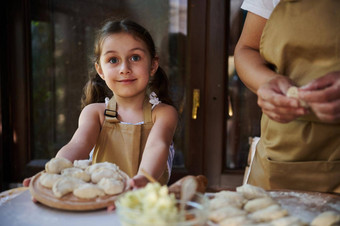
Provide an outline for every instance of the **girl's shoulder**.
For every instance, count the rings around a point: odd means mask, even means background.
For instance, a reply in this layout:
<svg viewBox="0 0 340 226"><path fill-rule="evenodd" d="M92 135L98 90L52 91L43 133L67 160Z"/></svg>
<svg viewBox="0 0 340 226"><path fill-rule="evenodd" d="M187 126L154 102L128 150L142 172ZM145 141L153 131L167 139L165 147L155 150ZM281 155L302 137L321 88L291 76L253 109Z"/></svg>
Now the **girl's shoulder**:
<svg viewBox="0 0 340 226"><path fill-rule="evenodd" d="M104 119L104 115L105 107L106 109L105 103L92 103L90 104L85 106L82 111L81 114L81 115L85 117L90 118L98 117L100 121L103 121Z"/></svg>
<svg viewBox="0 0 340 226"><path fill-rule="evenodd" d="M83 109L83 111L104 111L106 107L105 103L93 103L86 105Z"/></svg>
<svg viewBox="0 0 340 226"><path fill-rule="evenodd" d="M160 103L156 105L152 111L152 114L153 120L156 120L156 118L163 117L168 117L177 118L178 116L178 115L177 111L175 107L171 105L163 103Z"/></svg>

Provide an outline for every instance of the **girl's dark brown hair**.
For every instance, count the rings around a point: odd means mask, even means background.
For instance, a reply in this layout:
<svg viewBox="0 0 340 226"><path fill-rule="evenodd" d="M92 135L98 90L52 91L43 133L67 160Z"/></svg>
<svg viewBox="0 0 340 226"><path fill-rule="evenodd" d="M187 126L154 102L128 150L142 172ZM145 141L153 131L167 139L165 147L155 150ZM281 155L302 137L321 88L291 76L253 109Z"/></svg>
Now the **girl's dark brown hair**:
<svg viewBox="0 0 340 226"><path fill-rule="evenodd" d="M106 22L102 28L98 32L96 38L94 56L94 62L99 64L102 48L103 41L110 35L119 33L124 32L128 33L141 40L145 43L152 59L156 58L156 51L154 42L149 32L145 28L133 21L126 19L122 20L113 20ZM91 103L95 103L104 102L106 97L111 98L113 94L111 90L110 90L105 83L97 73L93 73L93 75L90 75L89 79L84 88L84 92L81 101L82 108ZM168 78L166 74L163 69L159 66L154 76L151 77L149 82L148 89L156 93L161 102L174 106L169 94L168 83Z"/></svg>

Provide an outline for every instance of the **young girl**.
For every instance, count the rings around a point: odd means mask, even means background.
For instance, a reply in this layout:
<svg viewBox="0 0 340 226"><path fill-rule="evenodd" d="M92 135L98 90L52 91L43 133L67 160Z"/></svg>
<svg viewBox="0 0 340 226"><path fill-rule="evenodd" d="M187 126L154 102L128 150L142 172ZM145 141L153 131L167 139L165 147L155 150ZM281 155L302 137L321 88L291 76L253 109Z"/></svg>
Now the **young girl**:
<svg viewBox="0 0 340 226"><path fill-rule="evenodd" d="M172 143L173 136L177 125L178 115L169 97L167 76L159 66L159 60L156 55L154 42L148 31L136 23L127 19L120 21L108 21L98 33L95 48L95 68L98 74L91 78L84 89L85 94L82 102L84 107L79 118L79 126L69 143L59 150L56 157L63 157L73 161L77 159L87 159L93 147L93 163L108 161L116 164L132 178L131 185L135 187L145 186L148 180L141 172L141 168L163 184L167 183L170 175L171 165L174 154Z"/></svg>

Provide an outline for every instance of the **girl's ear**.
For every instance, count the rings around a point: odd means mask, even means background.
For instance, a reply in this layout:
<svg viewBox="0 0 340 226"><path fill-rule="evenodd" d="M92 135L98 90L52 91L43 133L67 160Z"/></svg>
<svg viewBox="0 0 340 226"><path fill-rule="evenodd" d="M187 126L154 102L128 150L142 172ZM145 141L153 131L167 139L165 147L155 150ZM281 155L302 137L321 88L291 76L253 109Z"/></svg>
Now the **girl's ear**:
<svg viewBox="0 0 340 226"><path fill-rule="evenodd" d="M103 72L99 64L98 64L96 61L95 66L97 72L103 80L105 80Z"/></svg>
<svg viewBox="0 0 340 226"><path fill-rule="evenodd" d="M152 60L151 67L151 71L150 75L153 76L156 72L159 66L159 59L157 56Z"/></svg>

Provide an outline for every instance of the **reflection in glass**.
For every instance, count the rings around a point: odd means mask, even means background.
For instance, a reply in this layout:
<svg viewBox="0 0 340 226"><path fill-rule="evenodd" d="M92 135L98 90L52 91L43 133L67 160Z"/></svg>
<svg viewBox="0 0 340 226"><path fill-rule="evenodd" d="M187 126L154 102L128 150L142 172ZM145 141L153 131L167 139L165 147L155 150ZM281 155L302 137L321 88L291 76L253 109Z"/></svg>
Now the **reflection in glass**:
<svg viewBox="0 0 340 226"><path fill-rule="evenodd" d="M244 169L247 164L248 154L250 145L249 142L253 136L259 136L260 130L260 115L261 111L257 105L257 100L256 95L246 88L236 73L234 63L233 53L241 32L242 26L245 16L244 12L239 8L244 0L230 0L230 31L229 42L228 83L228 114L226 119L227 121L227 134L226 158L225 165L226 169Z"/></svg>

